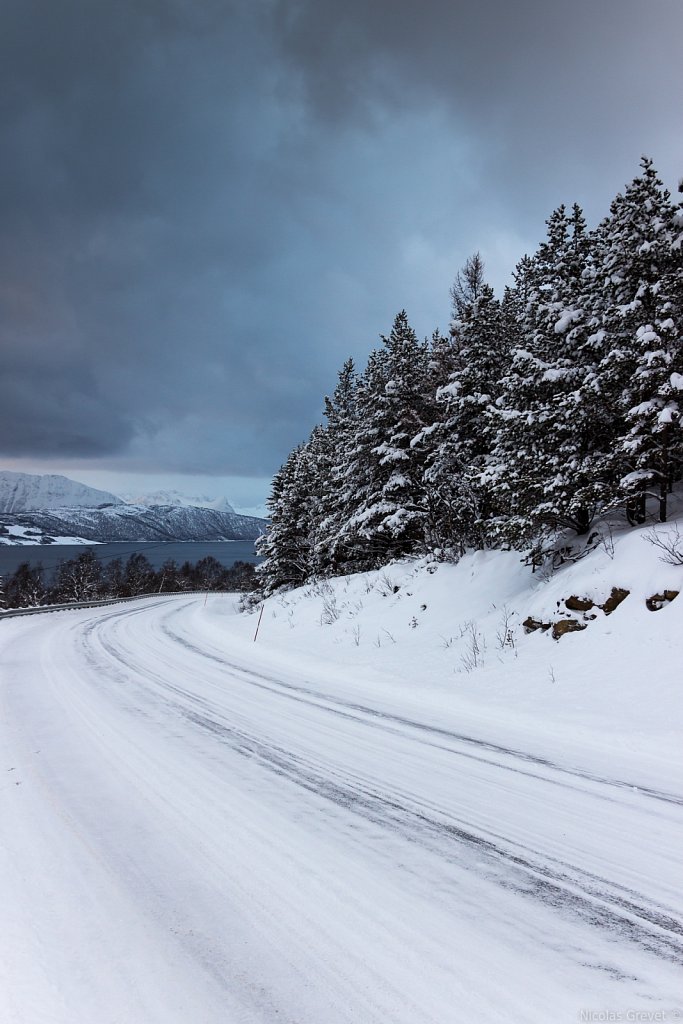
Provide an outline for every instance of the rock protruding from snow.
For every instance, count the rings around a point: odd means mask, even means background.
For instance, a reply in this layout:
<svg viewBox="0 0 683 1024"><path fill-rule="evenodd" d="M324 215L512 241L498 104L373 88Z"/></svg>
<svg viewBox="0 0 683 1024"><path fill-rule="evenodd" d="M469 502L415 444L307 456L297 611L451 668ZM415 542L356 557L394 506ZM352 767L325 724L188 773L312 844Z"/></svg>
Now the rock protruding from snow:
<svg viewBox="0 0 683 1024"><path fill-rule="evenodd" d="M20 513L36 510L64 508L78 506L91 508L106 505L119 505L124 504L120 498L111 493L94 488L60 475L51 474L39 475L8 471L0 471L0 513Z"/></svg>

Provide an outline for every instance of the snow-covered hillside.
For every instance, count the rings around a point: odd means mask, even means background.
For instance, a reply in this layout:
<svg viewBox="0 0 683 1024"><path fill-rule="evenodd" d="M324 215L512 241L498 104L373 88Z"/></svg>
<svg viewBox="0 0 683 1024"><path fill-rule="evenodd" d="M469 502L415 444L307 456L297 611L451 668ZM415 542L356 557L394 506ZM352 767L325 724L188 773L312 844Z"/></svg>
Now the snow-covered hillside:
<svg viewBox="0 0 683 1024"><path fill-rule="evenodd" d="M123 504L122 499L108 492L93 488L60 475L38 475L8 471L0 471L0 513L12 513L43 509L52 509L78 506L95 507L105 504L119 505Z"/></svg>
<svg viewBox="0 0 683 1024"><path fill-rule="evenodd" d="M532 574L517 552L492 551L469 554L456 565L425 561L402 561L379 571L333 579L273 596L266 601L258 641L278 651L276 658L298 663L312 655L330 660L346 678L390 679L416 707L432 709L435 722L443 706L455 707L463 722L492 735L503 731L523 745L531 740L544 755L590 749L594 763L605 769L619 761L625 773L635 757L640 778L675 774L683 786L683 768L678 753L683 722L683 703L680 692L680 666L683 661L683 597L651 602L652 597L671 597L683 589L683 566L663 562L663 552L651 543L652 532L665 539L682 532L679 548L683 556L682 522L605 535L605 540L580 562L568 563L551 574ZM600 606L628 591L628 595L607 614Z"/></svg>

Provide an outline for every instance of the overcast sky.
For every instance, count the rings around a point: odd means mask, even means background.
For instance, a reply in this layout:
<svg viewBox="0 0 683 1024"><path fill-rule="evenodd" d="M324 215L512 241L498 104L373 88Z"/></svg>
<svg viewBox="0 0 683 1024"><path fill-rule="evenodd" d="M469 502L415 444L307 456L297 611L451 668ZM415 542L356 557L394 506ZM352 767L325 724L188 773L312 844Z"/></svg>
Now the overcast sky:
<svg viewBox="0 0 683 1024"><path fill-rule="evenodd" d="M322 400L349 354L362 364L402 307L421 336L449 322L449 286L467 256L480 249L492 284L501 290L517 260L543 238L545 219L557 204L579 201L593 225L607 212L610 200L637 173L640 155L647 152L672 190L683 173L683 3L679 0L391 0L0 0L0 346L0 468L63 473L122 492L173 485L250 504L265 498L269 477L321 416Z"/></svg>

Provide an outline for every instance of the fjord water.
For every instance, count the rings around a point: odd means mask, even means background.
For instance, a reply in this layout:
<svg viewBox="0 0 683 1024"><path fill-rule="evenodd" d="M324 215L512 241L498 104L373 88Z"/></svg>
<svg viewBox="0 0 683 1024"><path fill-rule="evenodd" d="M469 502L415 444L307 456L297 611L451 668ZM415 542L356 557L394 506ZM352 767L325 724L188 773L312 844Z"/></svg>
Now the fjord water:
<svg viewBox="0 0 683 1024"><path fill-rule="evenodd" d="M194 563L207 556L212 556L227 569L238 561L257 563L261 561L256 554L253 541L197 542L140 542L132 541L103 544L79 545L0 545L0 576L12 574L22 562L29 562L31 566L42 565L48 575L54 571L60 562L76 557L88 548L92 548L98 558L106 563L120 557L124 562L135 551L145 555L155 569L159 569L167 560L174 559L180 566L186 561Z"/></svg>

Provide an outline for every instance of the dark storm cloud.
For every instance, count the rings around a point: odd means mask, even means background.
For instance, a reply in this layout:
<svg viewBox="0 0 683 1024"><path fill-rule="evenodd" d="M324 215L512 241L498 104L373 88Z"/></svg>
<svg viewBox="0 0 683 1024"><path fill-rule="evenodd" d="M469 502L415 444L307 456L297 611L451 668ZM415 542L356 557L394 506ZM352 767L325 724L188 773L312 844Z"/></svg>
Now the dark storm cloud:
<svg viewBox="0 0 683 1024"><path fill-rule="evenodd" d="M481 248L496 282L541 235L544 218L558 202L580 199L597 218L648 150L666 175L677 175L683 157L680 0L603 0L599 4L410 2L234 0L12 0L4 4L0 52L0 345L0 455L99 458L102 464L184 472L268 474L309 430L338 367L349 353L362 359L404 304L422 334L448 319L448 285L472 249Z"/></svg>
<svg viewBox="0 0 683 1024"><path fill-rule="evenodd" d="M223 431L212 445L229 446L231 425L264 412L257 396L249 408L250 369L248 304L240 284L266 269L274 233L263 217L276 214L263 199L272 148L277 139L277 105L267 71L258 23L223 4L44 2L13 4L2 35L3 159L0 164L3 378L2 413L24 413L0 434L6 453L73 453L81 438L82 452L125 453L133 434L150 439L150 460L155 435L199 411L209 418L223 413ZM273 460L252 450L248 435L232 459L242 465ZM264 368L263 392L271 391L270 412L274 421L287 412ZM194 450L183 451L180 435L174 457L178 464L196 459ZM36 367L33 389L26 358ZM232 288L238 300L225 309ZM57 404L61 415L47 414Z"/></svg>
<svg viewBox="0 0 683 1024"><path fill-rule="evenodd" d="M445 0L390 0L368 3L363 0L277 0L277 16L283 44L311 109L326 123L342 123L351 118L369 123L397 111L434 104L449 114L452 129L473 134L491 171L483 187L533 203L537 187L556 196L559 187L581 189L594 180L596 167L609 170L619 188L624 171L642 151L651 151L672 169L682 156L683 84L680 55L683 9L679 0L572 0L566 3L555 0L479 0L474 4ZM544 184L549 168L553 179Z"/></svg>

